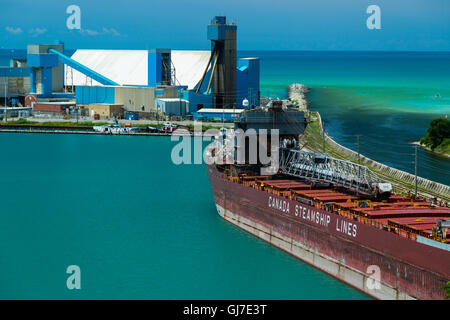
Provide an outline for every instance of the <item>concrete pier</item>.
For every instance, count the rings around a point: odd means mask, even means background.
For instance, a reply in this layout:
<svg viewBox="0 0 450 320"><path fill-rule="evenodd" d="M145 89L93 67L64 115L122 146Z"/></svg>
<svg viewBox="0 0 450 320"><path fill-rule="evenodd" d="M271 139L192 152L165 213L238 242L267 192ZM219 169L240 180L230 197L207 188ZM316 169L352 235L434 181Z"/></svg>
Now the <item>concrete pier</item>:
<svg viewBox="0 0 450 320"><path fill-rule="evenodd" d="M302 84L296 83L289 85L287 89L288 91L288 98L292 101L296 103L301 111L309 111L309 103L306 97L306 94L310 91L309 87L306 86Z"/></svg>

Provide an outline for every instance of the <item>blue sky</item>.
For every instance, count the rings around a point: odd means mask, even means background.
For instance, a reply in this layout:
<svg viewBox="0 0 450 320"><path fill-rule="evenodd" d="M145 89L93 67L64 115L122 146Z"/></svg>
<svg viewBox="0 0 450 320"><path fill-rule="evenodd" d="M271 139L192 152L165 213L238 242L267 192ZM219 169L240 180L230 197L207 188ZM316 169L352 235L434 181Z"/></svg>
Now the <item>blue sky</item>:
<svg viewBox="0 0 450 320"><path fill-rule="evenodd" d="M209 49L209 43L206 37L206 26L213 15L226 15L229 21L236 21L238 28L238 50L359 50L450 51L450 0L257 0L174 0L170 1L138 0L70 0L1 0L0 5L0 48L24 48L29 43L48 43L58 39L66 42L66 48L145 49L151 48L194 49ZM73 3L81 8L81 30L68 30L66 26L66 8ZM370 5L378 5L381 10L381 30L369 30L366 26L366 8Z"/></svg>

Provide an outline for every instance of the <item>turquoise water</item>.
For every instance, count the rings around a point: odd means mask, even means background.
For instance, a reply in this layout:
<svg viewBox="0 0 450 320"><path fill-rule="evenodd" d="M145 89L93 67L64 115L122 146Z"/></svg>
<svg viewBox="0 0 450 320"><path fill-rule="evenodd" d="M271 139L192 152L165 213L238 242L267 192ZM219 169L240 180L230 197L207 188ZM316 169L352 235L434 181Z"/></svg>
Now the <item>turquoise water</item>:
<svg viewBox="0 0 450 320"><path fill-rule="evenodd" d="M0 299L43 298L70 299L74 298L225 299L366 299L366 296L225 222L216 213L205 169L202 165L176 166L170 162L171 141L167 138L149 137L4 134L0 135L1 154L0 159L2 213L0 227ZM362 153L374 159L413 173L413 149L407 142L416 141L424 135L430 121L449 112L450 82L450 54L446 53L244 52L240 55L261 57L261 95L284 98L287 84L298 82L312 86L309 96L313 109L321 111L328 133L339 142L356 149L356 135L360 135ZM419 149L419 175L450 185L450 160ZM66 267L73 264L79 265L82 273L82 290L72 292L66 288Z"/></svg>
<svg viewBox="0 0 450 320"><path fill-rule="evenodd" d="M2 149L0 160L1 181L0 266L0 299L104 299L366 299L366 296L224 221L217 215L204 165L177 166L172 164L170 156L173 143L166 137L22 134L2 133L0 137ZM81 290L67 290L66 285L66 267L77 264L81 270Z"/></svg>
<svg viewBox="0 0 450 320"><path fill-rule="evenodd" d="M296 51L242 51L238 54L243 57L256 56L261 58L261 95L284 98L287 94L286 86L297 81L313 88L308 96L311 103L311 109L320 111L325 122L327 133L348 148L357 149L357 135L360 135L360 147L361 153L375 160L414 174L414 150L410 142L417 141L425 135L430 122L435 118L450 115L450 52L318 52ZM445 184L450 184L450 160L419 148L418 153L418 175ZM21 56L26 54L26 50L0 50L0 65L7 63L13 54ZM69 55L74 50L66 50Z"/></svg>
<svg viewBox="0 0 450 320"><path fill-rule="evenodd" d="M410 142L417 141L424 136L431 120L438 117L450 116L450 52L287 52L249 51L240 53L241 56L257 56L261 58L261 95L286 98L286 86L295 82L306 84L312 88L308 98L311 103L311 109L320 111L325 123L327 132L340 143L356 151L358 134L360 138L360 147L361 153L373 159L414 174L414 150ZM450 185L450 160L419 148L418 155L418 174L426 178Z"/></svg>

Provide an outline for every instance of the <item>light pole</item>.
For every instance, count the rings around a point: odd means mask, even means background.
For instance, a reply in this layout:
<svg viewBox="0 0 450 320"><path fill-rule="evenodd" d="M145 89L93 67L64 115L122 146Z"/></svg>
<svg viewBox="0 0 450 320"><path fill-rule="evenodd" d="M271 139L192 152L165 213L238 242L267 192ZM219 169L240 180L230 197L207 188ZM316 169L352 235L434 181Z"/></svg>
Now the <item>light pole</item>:
<svg viewBox="0 0 450 320"><path fill-rule="evenodd" d="M325 154L325 122L322 118L322 131L323 147L323 154Z"/></svg>
<svg viewBox="0 0 450 320"><path fill-rule="evenodd" d="M6 123L7 121L7 79L5 76L5 101L4 106L5 104L4 109L4 118Z"/></svg>
<svg viewBox="0 0 450 320"><path fill-rule="evenodd" d="M419 146L415 145L415 193L414 197L416 200L417 196L417 177L418 161L418 147Z"/></svg>

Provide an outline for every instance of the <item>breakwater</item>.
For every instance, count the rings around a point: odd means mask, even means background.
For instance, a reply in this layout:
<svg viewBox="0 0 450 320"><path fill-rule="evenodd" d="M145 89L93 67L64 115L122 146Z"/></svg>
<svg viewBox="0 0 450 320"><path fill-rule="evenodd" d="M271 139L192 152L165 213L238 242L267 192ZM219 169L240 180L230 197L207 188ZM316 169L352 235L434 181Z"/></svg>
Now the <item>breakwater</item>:
<svg viewBox="0 0 450 320"><path fill-rule="evenodd" d="M301 111L309 111L309 103L306 97L306 94L310 91L309 87L306 86L302 84L296 83L292 84L287 87L288 94L288 98L296 104Z"/></svg>

